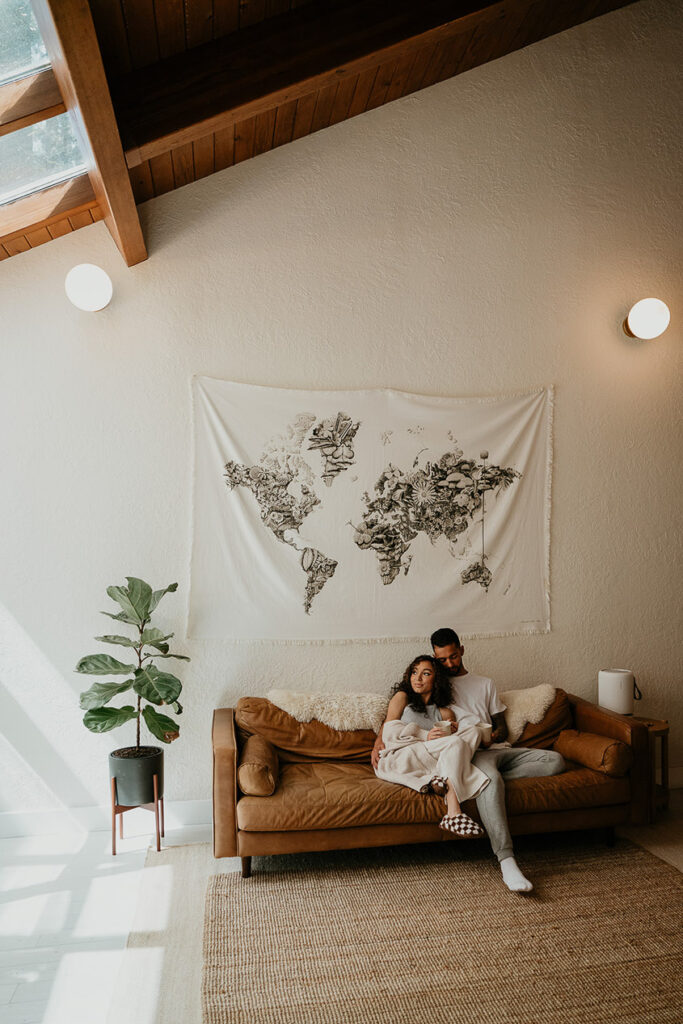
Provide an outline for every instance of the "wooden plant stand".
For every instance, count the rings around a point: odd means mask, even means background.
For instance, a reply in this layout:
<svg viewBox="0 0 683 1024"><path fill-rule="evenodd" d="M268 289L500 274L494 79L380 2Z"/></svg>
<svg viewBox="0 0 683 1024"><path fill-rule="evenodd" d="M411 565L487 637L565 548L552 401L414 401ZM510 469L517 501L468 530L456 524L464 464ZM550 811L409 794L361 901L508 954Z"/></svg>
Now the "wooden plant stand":
<svg viewBox="0 0 683 1024"><path fill-rule="evenodd" d="M156 836L156 849L158 853L161 849L160 838L164 836L164 798L158 796L158 777L156 773L153 775L154 801L143 805L117 805L116 800L116 777L111 778L112 827L112 855L116 855L116 816L119 815L119 836L123 839L123 813L128 810L135 809L137 806L153 811L155 816Z"/></svg>

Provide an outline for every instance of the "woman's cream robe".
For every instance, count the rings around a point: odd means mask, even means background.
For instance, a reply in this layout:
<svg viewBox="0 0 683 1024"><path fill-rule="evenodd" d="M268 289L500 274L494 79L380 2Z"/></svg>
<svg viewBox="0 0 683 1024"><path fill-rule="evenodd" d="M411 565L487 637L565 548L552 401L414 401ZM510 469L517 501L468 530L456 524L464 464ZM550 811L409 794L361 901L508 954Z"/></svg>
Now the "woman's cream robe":
<svg viewBox="0 0 683 1024"><path fill-rule="evenodd" d="M477 797L490 781L484 773L472 764L472 758L481 741L481 733L477 724L469 725L448 736L427 740L428 731L413 723L406 723L396 720L384 723L382 738L386 746L380 753L376 774L380 779L409 787L420 792L427 792L430 780L436 775L448 778L460 802Z"/></svg>

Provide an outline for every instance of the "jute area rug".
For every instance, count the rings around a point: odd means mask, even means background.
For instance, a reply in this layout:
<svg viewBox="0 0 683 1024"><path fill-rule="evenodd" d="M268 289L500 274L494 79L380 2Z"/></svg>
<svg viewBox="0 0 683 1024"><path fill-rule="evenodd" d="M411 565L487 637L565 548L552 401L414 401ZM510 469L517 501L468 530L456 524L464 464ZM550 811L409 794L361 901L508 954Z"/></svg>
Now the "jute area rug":
<svg viewBox="0 0 683 1024"><path fill-rule="evenodd" d="M683 1019L683 876L674 868L623 839L613 849L580 835L517 840L518 857L535 884L532 895L509 894L488 849L478 842L254 860L255 875L244 881L237 872L210 877L206 893L202 987L202 1024L520 1024L680 1024Z"/></svg>

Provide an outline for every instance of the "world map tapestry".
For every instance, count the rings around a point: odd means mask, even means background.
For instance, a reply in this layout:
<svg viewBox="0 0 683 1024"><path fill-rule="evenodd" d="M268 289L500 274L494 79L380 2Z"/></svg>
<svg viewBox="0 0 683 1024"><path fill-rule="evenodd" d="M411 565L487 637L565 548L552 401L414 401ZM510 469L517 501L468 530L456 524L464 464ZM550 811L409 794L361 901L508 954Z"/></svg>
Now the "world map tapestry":
<svg viewBox="0 0 683 1024"><path fill-rule="evenodd" d="M550 630L548 581L552 390L543 388L523 395L480 399L428 397L391 390L345 391L286 390L195 377L193 382L195 431L194 519L188 633L197 638L289 641L419 639L424 642L435 628L449 624L465 637L544 632Z"/></svg>

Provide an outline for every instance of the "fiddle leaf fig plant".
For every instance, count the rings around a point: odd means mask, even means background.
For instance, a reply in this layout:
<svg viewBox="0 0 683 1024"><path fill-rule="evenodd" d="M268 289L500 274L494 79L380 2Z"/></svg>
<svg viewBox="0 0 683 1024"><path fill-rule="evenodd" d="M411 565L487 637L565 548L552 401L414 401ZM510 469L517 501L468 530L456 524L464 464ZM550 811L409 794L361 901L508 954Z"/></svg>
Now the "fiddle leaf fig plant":
<svg viewBox="0 0 683 1024"><path fill-rule="evenodd" d="M80 695L80 706L85 712L83 723L90 731L98 733L107 732L132 720L136 720L136 749L140 751L140 726L142 717L151 735L167 744L179 736L179 725L174 719L155 709L166 705L177 716L184 710L178 699L183 685L175 675L159 669L154 663L155 659L175 659L189 661L189 657L170 652L168 642L174 634L165 634L151 623L151 616L166 593L176 592L178 584L174 583L163 589L154 591L148 583L135 577L126 577L127 586L109 586L106 592L122 609L116 613L106 611L102 614L133 627L138 632L132 637L116 634L110 634L94 637L98 641L128 649L128 661L122 661L109 654L92 654L81 658L75 668L78 673L90 675L128 677L123 680L96 682ZM136 703L117 707L107 706L114 697L132 689Z"/></svg>

